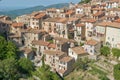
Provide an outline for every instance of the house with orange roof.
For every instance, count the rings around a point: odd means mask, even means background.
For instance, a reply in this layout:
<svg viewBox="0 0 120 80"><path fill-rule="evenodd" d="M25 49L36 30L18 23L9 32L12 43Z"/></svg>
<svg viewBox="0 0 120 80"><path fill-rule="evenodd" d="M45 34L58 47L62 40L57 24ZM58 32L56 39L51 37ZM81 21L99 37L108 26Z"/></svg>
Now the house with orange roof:
<svg viewBox="0 0 120 80"><path fill-rule="evenodd" d="M21 22L19 23L23 23L27 26L30 26L30 16L31 18L30 14L26 14L24 15L23 15L16 17L15 21L18 23Z"/></svg>
<svg viewBox="0 0 120 80"><path fill-rule="evenodd" d="M73 47L68 49L68 54L69 56L75 58L73 59L77 60L81 58L82 59L86 57L88 57L88 53L85 51L83 47Z"/></svg>
<svg viewBox="0 0 120 80"><path fill-rule="evenodd" d="M69 56L67 56L63 57L61 60L60 58L59 64L59 68L57 72L59 73L59 75L63 77L67 75L71 72L73 71L73 65L75 62L74 58L73 58Z"/></svg>
<svg viewBox="0 0 120 80"><path fill-rule="evenodd" d="M69 10L65 13L66 18L69 18L75 14L75 11L71 9Z"/></svg>
<svg viewBox="0 0 120 80"><path fill-rule="evenodd" d="M24 57L29 59L32 60L36 57L34 57L35 55L35 54L33 50L26 47L20 49L21 53L21 57Z"/></svg>
<svg viewBox="0 0 120 80"><path fill-rule="evenodd" d="M108 0L110 1L106 1L106 5L108 9L111 8L118 8L119 6L120 0Z"/></svg>
<svg viewBox="0 0 120 80"><path fill-rule="evenodd" d="M8 39L12 41L14 44L15 42L15 45L19 47L25 45L21 42L23 41L22 34L21 30L24 29L26 29L26 27L24 23L20 23L19 21L19 23L15 22L11 24L10 28L9 37L8 35L9 38Z"/></svg>
<svg viewBox="0 0 120 80"><path fill-rule="evenodd" d="M43 56L43 51L48 50L48 47L47 46L51 43L41 40L33 40L31 44L32 44L31 48L32 47L36 49L36 52L37 56Z"/></svg>
<svg viewBox="0 0 120 80"><path fill-rule="evenodd" d="M95 12L97 13L93 14L93 18L97 20L98 20L103 17L105 16L105 12L101 11L98 11L100 12Z"/></svg>
<svg viewBox="0 0 120 80"><path fill-rule="evenodd" d="M120 18L120 8L111 8L106 11L106 15L110 15L119 16Z"/></svg>
<svg viewBox="0 0 120 80"><path fill-rule="evenodd" d="M12 22L10 29L11 27L10 32L13 33L20 33L21 28L22 29L25 29L26 27L24 23L20 23L19 21L19 23L15 22L13 24Z"/></svg>
<svg viewBox="0 0 120 80"><path fill-rule="evenodd" d="M97 21L95 19L91 18L82 18L81 21L81 23L85 24L85 37L88 41L93 35L94 31L95 28L94 25Z"/></svg>
<svg viewBox="0 0 120 80"><path fill-rule="evenodd" d="M56 22L62 18L55 17L57 18L50 18L43 20L42 25L42 29L49 33L51 36L54 36L56 32Z"/></svg>
<svg viewBox="0 0 120 80"><path fill-rule="evenodd" d="M32 46L32 44L31 44L33 40L46 40L44 39L48 37L47 36L43 38L43 36L47 34L44 30L35 29L31 28L27 29L25 29L21 30L22 34L22 36L23 42L25 47L31 48Z"/></svg>
<svg viewBox="0 0 120 80"><path fill-rule="evenodd" d="M39 40L33 40L31 44L32 44L32 47L36 49L36 53L37 55L42 57L44 53L42 53L46 50L57 50L56 44L51 43L47 41Z"/></svg>
<svg viewBox="0 0 120 80"><path fill-rule="evenodd" d="M99 41L92 39L87 41L86 41L84 45L84 49L87 53L88 51L88 53L90 56L90 57L94 59L95 57L96 59L96 56L100 54L101 43Z"/></svg>
<svg viewBox="0 0 120 80"><path fill-rule="evenodd" d="M79 45L81 41L81 40L85 40L85 24L79 23L75 25L74 28L74 41L75 39L78 43Z"/></svg>
<svg viewBox="0 0 120 80"><path fill-rule="evenodd" d="M68 50L70 47L74 47L75 46L75 42L77 41L69 39L58 37L54 37L53 42L55 45L56 43L56 49L64 52L68 52Z"/></svg>
<svg viewBox="0 0 120 80"><path fill-rule="evenodd" d="M51 70L56 72L62 77L63 77L68 74L73 70L73 66L71 65L73 65L75 61L73 60L75 59L69 56L67 56L67 53L57 50L45 50L44 53L45 57L44 62L45 60L45 64L49 65L51 68Z"/></svg>
<svg viewBox="0 0 120 80"><path fill-rule="evenodd" d="M58 71L59 67L59 60L66 56L68 54L58 50L45 50L44 52L45 58L44 62L45 60L45 64L49 65L52 69L52 70L57 71Z"/></svg>
<svg viewBox="0 0 120 80"><path fill-rule="evenodd" d="M120 41L120 35L119 37L120 31L120 23L112 22L110 22L107 26L106 30L106 34L105 41L106 45L113 48L117 48Z"/></svg>
<svg viewBox="0 0 120 80"><path fill-rule="evenodd" d="M30 27L33 28L42 29L42 21L47 18L47 16L45 12L39 12L31 16L30 21Z"/></svg>

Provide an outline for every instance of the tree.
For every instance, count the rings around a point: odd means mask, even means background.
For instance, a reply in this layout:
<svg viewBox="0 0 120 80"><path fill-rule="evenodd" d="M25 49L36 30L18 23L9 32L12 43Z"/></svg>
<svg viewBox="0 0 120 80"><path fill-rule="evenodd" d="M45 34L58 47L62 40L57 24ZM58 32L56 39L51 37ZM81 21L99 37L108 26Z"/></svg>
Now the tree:
<svg viewBox="0 0 120 80"><path fill-rule="evenodd" d="M0 60L3 60L5 57L6 50L4 49L6 49L6 45L7 43L5 39L1 36L0 37Z"/></svg>
<svg viewBox="0 0 120 80"><path fill-rule="evenodd" d="M114 56L118 58L120 57L120 49L114 48L112 50L113 57Z"/></svg>
<svg viewBox="0 0 120 80"><path fill-rule="evenodd" d="M108 56L110 53L110 48L106 46L103 46L100 50L101 54L105 56Z"/></svg>
<svg viewBox="0 0 120 80"><path fill-rule="evenodd" d="M11 58L11 57L16 59L17 57L17 49L15 45L11 42L10 41L6 41L4 37L0 36L0 60L7 59L7 58Z"/></svg>
<svg viewBox="0 0 120 80"><path fill-rule="evenodd" d="M32 75L31 74L31 73L34 69L34 65L33 64L29 59L25 58L21 58L18 62L20 72L24 74Z"/></svg>
<svg viewBox="0 0 120 80"><path fill-rule="evenodd" d="M19 71L16 69L18 69L18 65L16 60L13 58L8 58L10 59L5 59L1 61L0 62L0 80L17 80L18 79L20 75L19 76Z"/></svg>
<svg viewBox="0 0 120 80"><path fill-rule="evenodd" d="M115 80L120 80L120 64L118 64L114 66L114 76Z"/></svg>
<svg viewBox="0 0 120 80"><path fill-rule="evenodd" d="M6 49L6 58L12 58L10 57L17 58L17 54L15 53L17 53L17 49L15 45L11 42L7 42Z"/></svg>
<svg viewBox="0 0 120 80"><path fill-rule="evenodd" d="M89 61L88 60L87 58L83 59L78 59L73 66L74 66L74 69L79 70L79 69L86 70L88 66Z"/></svg>
<svg viewBox="0 0 120 80"><path fill-rule="evenodd" d="M61 80L61 79L57 74L50 71L50 67L47 65L45 65L39 68L34 72L33 71L33 75L39 78L41 79L39 80Z"/></svg>

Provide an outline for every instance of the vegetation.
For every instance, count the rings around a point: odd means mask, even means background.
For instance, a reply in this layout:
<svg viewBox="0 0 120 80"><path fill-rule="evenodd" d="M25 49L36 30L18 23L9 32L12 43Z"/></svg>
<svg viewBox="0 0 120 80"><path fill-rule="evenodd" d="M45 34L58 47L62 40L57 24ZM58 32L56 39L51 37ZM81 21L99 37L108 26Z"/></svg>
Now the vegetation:
<svg viewBox="0 0 120 80"><path fill-rule="evenodd" d="M0 36L0 60L7 59L7 58L11 58L11 57L16 59L17 57L17 53L16 55L17 51L17 48L16 47L12 42L6 41L4 37Z"/></svg>
<svg viewBox="0 0 120 80"><path fill-rule="evenodd" d="M48 42L53 43L53 39L49 40L48 41Z"/></svg>
<svg viewBox="0 0 120 80"><path fill-rule="evenodd" d="M81 42L80 41L80 46L83 46L85 44Z"/></svg>
<svg viewBox="0 0 120 80"><path fill-rule="evenodd" d="M5 59L1 61L0 62L0 80L17 80L18 79L20 75L18 69L18 67L17 60L16 60L13 58L8 58L10 59Z"/></svg>
<svg viewBox="0 0 120 80"><path fill-rule="evenodd" d="M106 73L94 66L90 66L92 67L92 71L91 69L89 72L94 75L98 75L99 79L102 80L110 80L106 77Z"/></svg>
<svg viewBox="0 0 120 80"><path fill-rule="evenodd" d="M108 56L110 53L110 48L106 46L103 46L100 50L101 54L105 56Z"/></svg>
<svg viewBox="0 0 120 80"><path fill-rule="evenodd" d="M115 80L120 80L120 64L118 64L114 66L114 76Z"/></svg>
<svg viewBox="0 0 120 80"><path fill-rule="evenodd" d="M79 4L84 3L88 3L92 0L81 0L79 3Z"/></svg>
<svg viewBox="0 0 120 80"><path fill-rule="evenodd" d="M29 59L25 58L21 58L18 62L20 72L23 74L26 74L31 75L31 73L34 69L34 65L33 64Z"/></svg>
<svg viewBox="0 0 120 80"><path fill-rule="evenodd" d="M83 59L79 59L75 62L74 67L74 69L79 70L79 69L84 70L86 70L88 66L88 62L89 62L87 58Z"/></svg>
<svg viewBox="0 0 120 80"><path fill-rule="evenodd" d="M50 71L50 67L47 65L46 64L43 68L43 66L39 68L34 72L33 71L33 75L41 79L42 80L61 80L59 76L57 74Z"/></svg>
<svg viewBox="0 0 120 80"><path fill-rule="evenodd" d="M42 67L38 68L34 73L33 71L33 76L35 76L42 80L61 80L61 79L57 74L50 71L50 67L49 66L44 64L44 55L42 58Z"/></svg>
<svg viewBox="0 0 120 80"><path fill-rule="evenodd" d="M22 77L23 74L27 75L31 75L30 74L34 69L33 63L29 60L25 58L23 58L19 59L17 53L18 53L18 49L16 47L12 42L8 41L6 41L4 37L0 36L0 80L17 80L21 77Z"/></svg>
<svg viewBox="0 0 120 80"><path fill-rule="evenodd" d="M120 57L120 49L114 48L112 50L113 57L114 56L118 58Z"/></svg>
<svg viewBox="0 0 120 80"><path fill-rule="evenodd" d="M68 33L68 38L70 39L74 39L74 34L72 33Z"/></svg>

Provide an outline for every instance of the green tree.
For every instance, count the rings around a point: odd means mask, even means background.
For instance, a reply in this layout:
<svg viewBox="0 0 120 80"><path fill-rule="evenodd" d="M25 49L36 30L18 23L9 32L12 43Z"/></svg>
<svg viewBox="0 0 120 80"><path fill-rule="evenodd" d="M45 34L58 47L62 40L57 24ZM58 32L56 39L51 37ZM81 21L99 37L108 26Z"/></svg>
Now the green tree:
<svg viewBox="0 0 120 80"><path fill-rule="evenodd" d="M120 57L120 49L114 48L112 50L113 57L114 56L118 58Z"/></svg>
<svg viewBox="0 0 120 80"><path fill-rule="evenodd" d="M34 65L33 64L29 59L25 58L21 58L18 62L20 72L24 74L32 75L31 74L31 73L34 69Z"/></svg>
<svg viewBox="0 0 120 80"><path fill-rule="evenodd" d="M13 58L8 58L10 59L5 59L1 61L0 62L0 80L17 80L19 77L20 76L18 71L17 68L18 70L18 65L16 60Z"/></svg>
<svg viewBox="0 0 120 80"><path fill-rule="evenodd" d="M45 65L39 68L34 72L33 71L33 75L41 79L42 80L61 80L61 79L57 74L50 71L50 67L47 65Z"/></svg>
<svg viewBox="0 0 120 80"><path fill-rule="evenodd" d="M110 48L106 46L103 46L100 50L101 54L105 56L108 56L110 53Z"/></svg>
<svg viewBox="0 0 120 80"><path fill-rule="evenodd" d="M75 68L73 69L80 70L78 69L86 70L88 66L88 64L89 62L87 58L83 59L78 59L73 66Z"/></svg>
<svg viewBox="0 0 120 80"><path fill-rule="evenodd" d="M118 64L114 66L114 76L115 80L120 80L120 64Z"/></svg>
<svg viewBox="0 0 120 80"><path fill-rule="evenodd" d="M7 59L8 58L12 58L10 57L14 58L17 58L17 48L16 47L12 42L6 41L4 37L0 36L0 60Z"/></svg>
<svg viewBox="0 0 120 80"><path fill-rule="evenodd" d="M7 43L5 39L1 36L0 37L0 60L3 60L5 57L6 49L5 51Z"/></svg>
<svg viewBox="0 0 120 80"><path fill-rule="evenodd" d="M12 58L10 57L17 58L17 54L15 53L17 53L17 49L15 45L11 42L7 42L6 49L6 58Z"/></svg>

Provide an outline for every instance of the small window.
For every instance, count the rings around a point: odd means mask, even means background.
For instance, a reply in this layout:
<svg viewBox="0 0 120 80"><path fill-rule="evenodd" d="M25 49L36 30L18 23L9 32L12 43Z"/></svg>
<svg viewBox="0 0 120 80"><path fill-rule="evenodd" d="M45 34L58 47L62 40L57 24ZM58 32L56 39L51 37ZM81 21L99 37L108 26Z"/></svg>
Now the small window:
<svg viewBox="0 0 120 80"><path fill-rule="evenodd" d="M92 53L92 50L89 51Z"/></svg>
<svg viewBox="0 0 120 80"><path fill-rule="evenodd" d="M114 41L114 38L112 38L112 41Z"/></svg>
<svg viewBox="0 0 120 80"><path fill-rule="evenodd" d="M73 51L72 54L73 56Z"/></svg>
<svg viewBox="0 0 120 80"><path fill-rule="evenodd" d="M33 24L34 26L34 21Z"/></svg>

